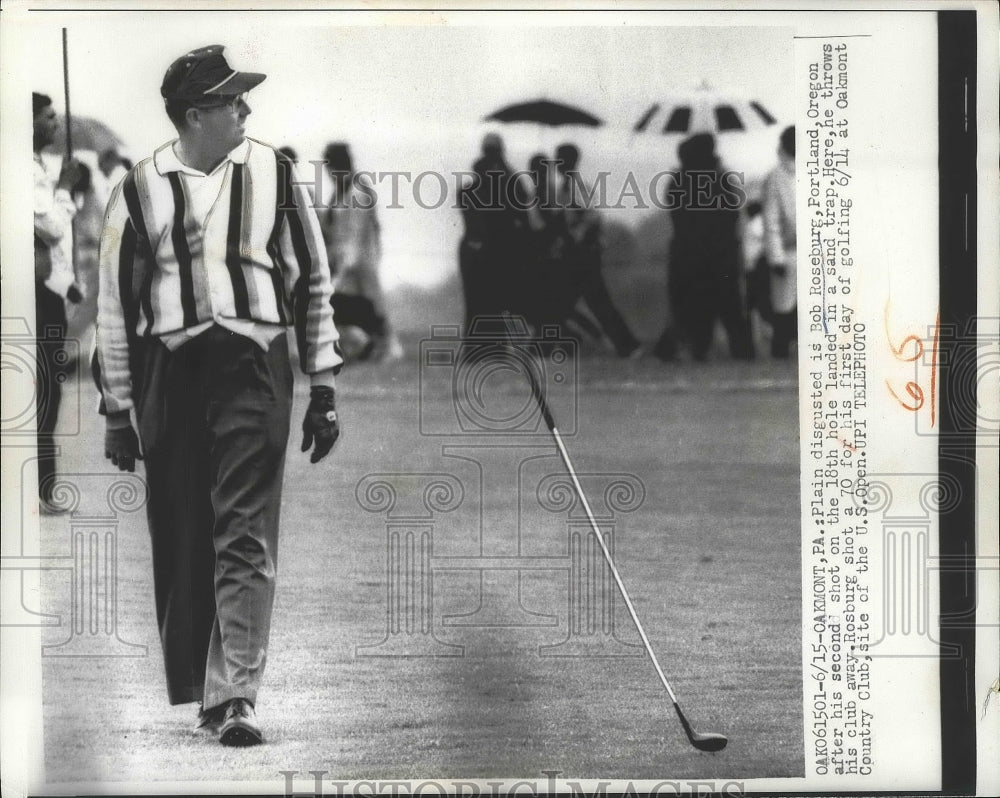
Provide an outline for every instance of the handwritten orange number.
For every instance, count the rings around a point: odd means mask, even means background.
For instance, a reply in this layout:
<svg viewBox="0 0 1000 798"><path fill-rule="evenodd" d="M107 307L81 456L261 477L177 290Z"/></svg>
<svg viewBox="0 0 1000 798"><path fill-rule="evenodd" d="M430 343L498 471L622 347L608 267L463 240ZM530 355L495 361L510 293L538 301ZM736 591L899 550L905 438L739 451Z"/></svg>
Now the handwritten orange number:
<svg viewBox="0 0 1000 798"><path fill-rule="evenodd" d="M890 393L900 404L903 408L912 412L916 412L920 410L924 403L924 395L922 390L918 384L911 381L906 384L906 391L915 402L913 406L909 405L898 396L886 379L885 383Z"/></svg>
<svg viewBox="0 0 1000 798"><path fill-rule="evenodd" d="M924 349L922 340L916 335L912 334L903 339L898 348L892 345L889 329L889 317L890 301L887 300L884 311L884 320L886 336L890 347L897 359L906 362L912 362L918 360L923 354ZM915 351L912 357L907 357L903 355L906 345L912 341L916 346Z"/></svg>
<svg viewBox="0 0 1000 798"><path fill-rule="evenodd" d="M898 346L893 345L889 329L890 300L887 300L884 310L884 323L887 342L896 359L905 362L913 362L919 360L924 353L924 345L919 336L912 334L905 337ZM937 354L940 318L939 312L935 320L931 358L930 381L930 426L934 428L936 421ZM909 404L897 394L888 381L884 381L889 392L906 411L917 412L924 406L925 400L923 389L914 381L907 382L905 387L907 396L913 400L913 404ZM905 355L905 350L912 341L914 348L912 356Z"/></svg>

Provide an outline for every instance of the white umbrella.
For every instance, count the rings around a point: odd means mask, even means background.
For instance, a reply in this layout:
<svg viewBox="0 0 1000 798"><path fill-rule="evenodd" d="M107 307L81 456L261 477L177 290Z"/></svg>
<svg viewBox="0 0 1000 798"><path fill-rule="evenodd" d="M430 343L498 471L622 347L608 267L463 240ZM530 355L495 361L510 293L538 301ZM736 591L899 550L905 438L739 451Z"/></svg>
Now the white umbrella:
<svg viewBox="0 0 1000 798"><path fill-rule="evenodd" d="M691 135L697 133L710 133L714 134L741 133L764 129L776 124L776 120L760 101L732 92L716 91L704 83L700 88L691 92L672 96L663 101L651 104L633 124L633 133L659 134L668 135L674 134Z"/></svg>

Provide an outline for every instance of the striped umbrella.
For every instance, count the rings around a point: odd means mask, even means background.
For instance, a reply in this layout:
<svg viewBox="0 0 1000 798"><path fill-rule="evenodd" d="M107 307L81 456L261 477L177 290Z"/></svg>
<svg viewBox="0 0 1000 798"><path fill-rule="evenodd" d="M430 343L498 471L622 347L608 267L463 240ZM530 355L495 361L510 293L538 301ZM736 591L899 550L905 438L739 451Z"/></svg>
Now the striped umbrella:
<svg viewBox="0 0 1000 798"><path fill-rule="evenodd" d="M725 134L730 133L742 133L765 128L775 124L776 120L758 100L716 91L705 85L693 92L676 95L662 102L658 102L649 106L633 126L633 133L678 134L689 135L697 133Z"/></svg>

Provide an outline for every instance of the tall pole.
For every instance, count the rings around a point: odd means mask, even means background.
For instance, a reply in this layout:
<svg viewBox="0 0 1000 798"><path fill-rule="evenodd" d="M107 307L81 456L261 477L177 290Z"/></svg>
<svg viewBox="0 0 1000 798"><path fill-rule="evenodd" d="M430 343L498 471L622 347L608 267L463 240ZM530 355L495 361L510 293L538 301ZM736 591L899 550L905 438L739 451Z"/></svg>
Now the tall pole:
<svg viewBox="0 0 1000 798"><path fill-rule="evenodd" d="M72 119L71 114L69 82L68 55L67 28L63 27L62 32L62 45L64 89L66 143L65 159L73 158L73 148L71 128ZM71 266L75 282L77 258L75 217L70 221L71 245Z"/></svg>
<svg viewBox="0 0 1000 798"><path fill-rule="evenodd" d="M68 61L67 28L62 28L62 43L64 90L65 112L66 142L66 158L72 158L73 154L71 127L71 115Z"/></svg>

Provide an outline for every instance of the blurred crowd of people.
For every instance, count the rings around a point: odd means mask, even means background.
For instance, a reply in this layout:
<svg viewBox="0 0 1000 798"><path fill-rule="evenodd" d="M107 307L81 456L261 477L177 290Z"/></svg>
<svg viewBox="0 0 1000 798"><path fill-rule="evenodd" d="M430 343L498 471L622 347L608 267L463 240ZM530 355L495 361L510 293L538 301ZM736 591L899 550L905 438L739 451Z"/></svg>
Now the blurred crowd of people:
<svg viewBox="0 0 1000 798"><path fill-rule="evenodd" d="M570 142L531 158L527 170L515 170L506 159L503 140L495 132L484 136L480 153L457 196L465 227L458 250L466 336L505 334L503 313L523 317L538 336L548 330L601 343L625 358L638 358L649 352L667 363L683 356L703 362L710 354L720 321L732 359L747 360L756 357L754 326L766 325L772 358L789 358L796 335L795 188L795 129L788 126L779 137L776 164L768 174L759 197L745 197L737 204L723 200L725 171L711 134L695 134L678 145L680 168L673 176L669 248L665 262L667 290L660 338L648 346L639 341L610 294L604 275L605 232L593 192L580 174L580 149ZM132 164L113 147L89 154L89 161L51 154L60 127L49 97L33 95L35 194L35 281L38 358L47 386L36 395L47 398L38 408L39 489L43 511L48 505L57 448L53 436L67 361L57 358L75 318L92 321L96 314L98 249L105 206ZM330 142L323 152L324 181L314 183L313 197L335 286L331 302L347 360L392 361L405 354L389 316L381 275L382 245L377 194L365 173L357 171L347 142ZM298 160L294 149L281 150L293 163Z"/></svg>
<svg viewBox="0 0 1000 798"><path fill-rule="evenodd" d="M549 325L597 338L605 334L619 355L627 358L640 352L640 344L610 297L602 272L601 215L589 202L590 193L578 170L580 151L573 143L560 144L552 158L540 153L531 158L527 172L515 172L506 160L502 139L492 132L483 139L481 156L473 165L473 176L461 190L459 200L466 226L458 256L464 294L466 334L496 332L476 323L477 318L494 317L506 311L523 317L538 332Z"/></svg>
<svg viewBox="0 0 1000 798"><path fill-rule="evenodd" d="M459 198L465 226L458 254L464 294L466 336L497 333L485 320L507 312L524 317L539 335L545 327L558 325L562 333L608 341L620 357L637 358L646 352L611 298L602 271L604 244L600 210L593 205L594 192L579 175L580 150L570 142L558 146L552 158L541 152L530 159L527 170L516 172L506 160L502 139L493 132L483 138L481 153ZM664 329L650 351L663 361L673 361L685 350L696 362L708 359L718 321L722 324L732 359L749 360L756 356L752 326L754 314L771 329L771 357L788 359L796 331L794 179L794 126L780 134L777 165L767 176L761 198L735 203L711 134L703 133L686 138L679 146L680 171L671 178L671 236L666 264L668 290Z"/></svg>
<svg viewBox="0 0 1000 798"><path fill-rule="evenodd" d="M796 332L794 176L794 127L788 127L780 136L777 160L760 193L737 207L711 200L727 189L721 184L726 165L720 162L712 134L696 134L679 143L680 170L667 190L672 196L662 334L648 345L639 341L608 289L604 269L606 234L593 192L580 172L581 151L571 142L531 158L526 169L514 169L506 158L503 140L496 132L484 136L480 154L456 197L465 223L457 257L464 299L465 334L496 333L497 318L504 312L523 317L538 334L546 327L608 347L625 359L650 354L668 362L686 356L699 362L709 358L720 322L732 359L757 357L755 341L769 340L771 357L788 358ZM324 181L317 183L316 206L335 282L334 309L347 359L377 361L401 359L404 349L389 317L381 273L382 235L377 194L365 173L356 170L349 144L331 141L323 152ZM112 190L133 165L114 148L104 149L91 165L73 159L60 177L52 172L56 159L43 160L36 136L36 170L44 170L47 182L65 184L76 218L74 251L68 234L41 246L36 224L36 271L43 302L54 289L69 309L68 317L92 318L96 310L96 261L102 216ZM283 153L297 163L296 150L284 146ZM53 245L60 253L48 267ZM75 259L75 273L66 265Z"/></svg>
<svg viewBox="0 0 1000 798"><path fill-rule="evenodd" d="M402 359L404 350L390 321L381 277L382 233L372 172L358 172L347 142L329 142L309 181L294 167L298 155L245 136L249 92L266 79L265 73L233 71L218 44L180 54L167 69L159 93L177 135L133 167L113 146L89 152L90 167L73 156L72 118L66 126L65 158L47 158L61 128L49 96L33 93L37 464L40 513L71 513L57 478L57 424L62 386L75 364L69 355L67 309L97 300L95 344L90 361L104 423L103 454L119 471L130 472L143 460L157 617L170 704L197 704L194 733L214 735L222 745L241 747L265 742L254 711L266 661L273 605L283 479L294 394L288 331L294 330L299 365L310 386L300 448L314 465L330 453L341 434L334 383L345 359L383 361ZM531 158L528 171L515 172L507 162L501 137L490 133L458 198L465 225L459 253L467 337L507 335L508 313L524 319L544 342L578 334L608 341L620 358L635 358L646 352L611 297L604 275L605 240L600 208L580 171L581 151L571 142ZM743 238L747 214L741 203L722 202L724 176L711 135L696 135L682 142L672 221L668 282L673 311L654 352L669 361L685 346L697 361L707 358L716 320L722 320L733 358L753 358ZM762 202L761 253L776 357L787 357L794 328L794 129L781 139L782 161L769 178ZM532 389L556 432L535 378Z"/></svg>
<svg viewBox="0 0 1000 798"><path fill-rule="evenodd" d="M390 361L402 358L405 350L390 323L381 276L382 242L376 195L367 176L356 171L349 145L345 142L330 142L323 151L323 165L330 180L320 181L315 188L325 196L314 197L334 284L332 303L345 357L357 361ZM295 163L298 157L293 148L286 147L281 150Z"/></svg>

